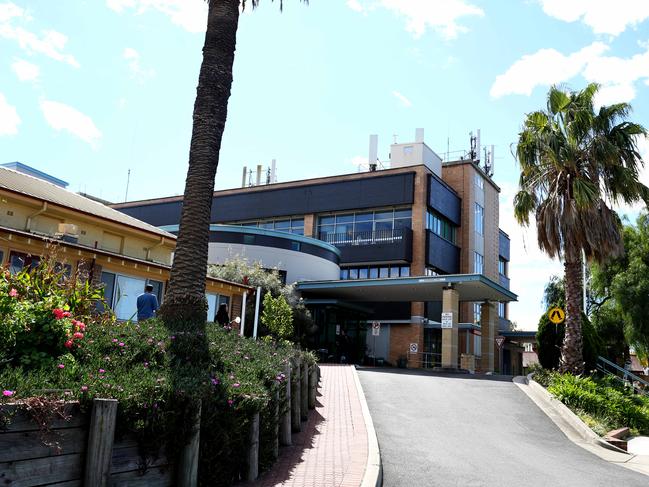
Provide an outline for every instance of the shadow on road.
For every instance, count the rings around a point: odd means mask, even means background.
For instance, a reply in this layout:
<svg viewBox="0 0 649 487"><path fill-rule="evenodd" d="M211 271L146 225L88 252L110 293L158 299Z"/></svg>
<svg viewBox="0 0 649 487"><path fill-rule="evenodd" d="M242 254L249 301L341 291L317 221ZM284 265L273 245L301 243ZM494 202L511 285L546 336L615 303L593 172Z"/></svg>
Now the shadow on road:
<svg viewBox="0 0 649 487"><path fill-rule="evenodd" d="M357 371L386 374L414 375L417 376L431 376L467 380L493 381L508 382L512 381L513 376L507 375L493 375L477 374L440 372L427 369L406 369L386 367L376 367L356 366Z"/></svg>

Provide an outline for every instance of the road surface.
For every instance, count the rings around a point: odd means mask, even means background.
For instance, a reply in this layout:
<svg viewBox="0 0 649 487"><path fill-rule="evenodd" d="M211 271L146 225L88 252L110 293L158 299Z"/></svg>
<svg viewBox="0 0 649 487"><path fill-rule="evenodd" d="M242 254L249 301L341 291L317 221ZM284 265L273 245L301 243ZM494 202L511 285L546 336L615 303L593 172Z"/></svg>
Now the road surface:
<svg viewBox="0 0 649 487"><path fill-rule="evenodd" d="M649 487L649 477L607 462L573 444L535 404L508 378L479 379L468 375L450 376L394 369L360 369L359 373L377 434L383 463L385 487L480 486L561 487Z"/></svg>

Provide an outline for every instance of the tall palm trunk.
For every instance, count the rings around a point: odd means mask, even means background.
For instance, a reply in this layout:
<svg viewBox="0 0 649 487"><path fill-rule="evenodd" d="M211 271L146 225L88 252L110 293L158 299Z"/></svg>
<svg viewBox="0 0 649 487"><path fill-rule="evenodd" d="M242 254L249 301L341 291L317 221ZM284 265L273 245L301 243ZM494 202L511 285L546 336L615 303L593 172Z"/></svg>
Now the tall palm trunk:
<svg viewBox="0 0 649 487"><path fill-rule="evenodd" d="M583 373L584 369L583 351L582 328L581 313L582 315L582 267L580 259L570 261L566 260L564 264L565 278L566 318L565 329L565 333L561 355L561 362L560 367L561 371L577 375Z"/></svg>
<svg viewBox="0 0 649 487"><path fill-rule="evenodd" d="M170 280L160 314L171 331L184 331L204 337L198 341L205 341L204 335L207 307L205 292L209 237L209 227L215 176L218 164L220 147L227 116L227 105L231 91L233 66L239 15L239 0L211 0L209 4L207 28L203 50L203 56L193 114L193 127L189 157L189 167L187 175L179 233ZM198 346L206 351L206 345L195 342L189 347ZM186 349L194 357L201 359L196 354ZM182 348L178 342L177 351Z"/></svg>

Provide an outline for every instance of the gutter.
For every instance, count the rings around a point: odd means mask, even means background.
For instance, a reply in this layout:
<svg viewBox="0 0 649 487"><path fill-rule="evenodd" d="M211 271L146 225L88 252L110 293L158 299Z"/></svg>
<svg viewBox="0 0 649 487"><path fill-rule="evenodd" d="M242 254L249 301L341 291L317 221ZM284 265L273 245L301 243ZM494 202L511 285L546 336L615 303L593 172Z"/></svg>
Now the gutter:
<svg viewBox="0 0 649 487"><path fill-rule="evenodd" d="M41 209L34 213L28 216L26 220L25 230L29 232L31 232L32 219L46 212L48 208L48 203L47 201L43 201Z"/></svg>

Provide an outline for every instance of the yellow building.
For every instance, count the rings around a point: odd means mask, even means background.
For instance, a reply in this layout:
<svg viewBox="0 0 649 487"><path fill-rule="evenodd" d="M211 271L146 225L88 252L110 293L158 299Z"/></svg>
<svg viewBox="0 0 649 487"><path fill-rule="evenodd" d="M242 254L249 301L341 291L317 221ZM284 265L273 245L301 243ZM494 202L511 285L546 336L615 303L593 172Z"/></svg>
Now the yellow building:
<svg viewBox="0 0 649 487"><path fill-rule="evenodd" d="M43 255L52 247L68 273L84 270L94 282L103 282L106 301L113 309L118 319L132 319L136 313L136 297L143 292L145 284L150 284L161 301L168 279L176 242L174 235L115 210L99 202L67 190L66 183L19 163L12 163L13 169L0 166L0 264L14 273L25 267L35 266ZM206 276L206 294L209 306L208 320L212 321L220 304L228 304L231 318L241 316L243 299L252 288Z"/></svg>

